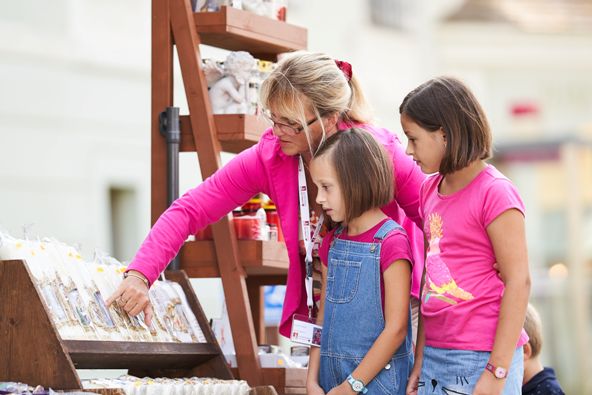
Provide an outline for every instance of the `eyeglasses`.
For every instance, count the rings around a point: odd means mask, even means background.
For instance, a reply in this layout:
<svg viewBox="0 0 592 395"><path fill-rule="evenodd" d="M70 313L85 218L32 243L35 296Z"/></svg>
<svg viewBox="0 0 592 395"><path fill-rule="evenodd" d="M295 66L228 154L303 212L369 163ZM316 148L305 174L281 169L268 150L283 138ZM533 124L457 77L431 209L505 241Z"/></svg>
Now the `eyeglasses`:
<svg viewBox="0 0 592 395"><path fill-rule="evenodd" d="M296 135L300 133L304 130L305 126L303 125L297 126L297 124L289 124L278 122L276 121L271 113L267 112L262 112L262 114L272 125L275 130L279 130L286 134L291 135ZM306 127L310 126L320 119L315 117L315 118L311 120L306 122Z"/></svg>

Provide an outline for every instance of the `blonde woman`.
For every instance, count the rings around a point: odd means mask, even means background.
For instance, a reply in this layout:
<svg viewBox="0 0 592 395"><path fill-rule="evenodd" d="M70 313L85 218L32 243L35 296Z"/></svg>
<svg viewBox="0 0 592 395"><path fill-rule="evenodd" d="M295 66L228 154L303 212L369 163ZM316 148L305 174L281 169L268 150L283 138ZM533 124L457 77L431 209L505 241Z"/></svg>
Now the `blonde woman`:
<svg viewBox="0 0 592 395"><path fill-rule="evenodd" d="M371 125L368 107L351 65L320 53L296 52L284 58L262 85L261 102L273 125L265 131L257 144L239 154L230 162L195 188L187 192L166 210L152 228L128 268L128 276L107 302L118 301L132 316L144 311L147 322L152 316L147 284L152 284L179 250L188 236L213 223L260 192L269 196L276 204L289 256L289 265L286 294L279 333L289 337L293 314L308 314L305 269L306 245L311 245L308 235L302 243L301 218L310 217L310 211L304 212L300 210L298 191L304 186L308 193L307 207L319 214L322 208L315 202L316 188L310 180L308 164L322 141L341 130L356 127L364 128L384 147L393 162L395 193L395 199L381 209L403 227L409 236L415 264L413 279L412 295L417 297L423 261L423 237L420 230L412 220L419 224L418 209L419 188L425 177L405 151L399 139L390 131ZM302 173L306 178L305 185L299 185L299 162Z"/></svg>

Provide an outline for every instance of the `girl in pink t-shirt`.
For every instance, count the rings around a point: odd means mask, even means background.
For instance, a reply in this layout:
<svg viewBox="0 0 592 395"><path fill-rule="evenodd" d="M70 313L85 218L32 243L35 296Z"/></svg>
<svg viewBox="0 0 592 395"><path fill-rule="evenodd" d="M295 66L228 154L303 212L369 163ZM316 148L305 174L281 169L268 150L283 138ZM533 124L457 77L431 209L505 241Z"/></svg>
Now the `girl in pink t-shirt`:
<svg viewBox="0 0 592 395"><path fill-rule="evenodd" d="M529 340L522 328L530 289L530 283L524 225L524 206L516 189L498 170L484 161L491 156L491 134L486 117L480 105L466 86L456 79L444 77L431 80L421 85L407 95L400 106L401 122L408 139L407 151L426 174L430 174L420 189L420 215L423 220L423 230L428 244L421 295L421 313L415 363L407 388L407 394L520 394L523 371L522 345Z"/></svg>
<svg viewBox="0 0 592 395"><path fill-rule="evenodd" d="M352 128L329 137L316 154L310 165L311 178L318 189L316 200L326 214L338 226L323 239L320 254L322 261L322 296L316 322L322 325L320 350L312 347L307 382L307 393L311 395L365 393L374 394L405 395L407 381L413 362L410 310L410 290L412 267L412 254L408 237L402 227L379 208L392 199L394 189L391 175L393 170L387 153L371 135L362 129Z"/></svg>

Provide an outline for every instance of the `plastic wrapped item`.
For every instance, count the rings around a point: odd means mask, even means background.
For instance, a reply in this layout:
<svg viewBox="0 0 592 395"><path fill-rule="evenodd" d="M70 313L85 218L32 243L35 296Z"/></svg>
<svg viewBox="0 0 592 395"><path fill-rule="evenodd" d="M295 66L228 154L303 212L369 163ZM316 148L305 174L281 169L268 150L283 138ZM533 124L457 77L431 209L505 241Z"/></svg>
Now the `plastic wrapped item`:
<svg viewBox="0 0 592 395"><path fill-rule="evenodd" d="M18 394L29 391L30 387L26 384L18 382L0 382L0 394L7 394L14 393Z"/></svg>
<svg viewBox="0 0 592 395"><path fill-rule="evenodd" d="M120 262L104 253L96 253L93 263L85 261L75 247L51 239L39 240L27 240L17 239L4 232L0 232L0 260L24 260L31 273L48 311L50 317L56 326L62 339L73 340L96 340L156 342L206 342L205 337L197 320L189 306L182 289L177 283L156 281L148 293L157 314L150 329L144 322L143 312L134 318L126 313L117 302L108 307L105 302L106 297L114 293L121 282L125 266Z"/></svg>
<svg viewBox="0 0 592 395"><path fill-rule="evenodd" d="M90 390L100 388L122 388L129 395L247 395L251 389L245 381L233 380L224 380L209 378L196 378L198 377L172 379L166 378L150 378L148 377L140 378L132 376L123 376L116 379L82 380L83 387Z"/></svg>
<svg viewBox="0 0 592 395"><path fill-rule="evenodd" d="M221 6L226 6L236 8L242 8L242 0L195 0L195 4L194 9L195 11L204 12L214 12L219 11Z"/></svg>
<svg viewBox="0 0 592 395"><path fill-rule="evenodd" d="M186 310L183 308L182 301L172 283L168 281L161 281L155 283L152 288L151 299L155 311L155 315L159 321L160 325L164 326L174 341L187 343L199 341L199 335L203 336L203 332L193 333L191 321L195 320L194 325L199 327L194 316L191 312L192 320L186 315Z"/></svg>
<svg viewBox="0 0 592 395"><path fill-rule="evenodd" d="M175 290L181 301L180 305L187 319L190 328L193 333L193 337L197 338L197 342L203 343L207 343L205 336L193 312L189 307L189 304L181 286L177 283L173 282L170 282L171 285Z"/></svg>

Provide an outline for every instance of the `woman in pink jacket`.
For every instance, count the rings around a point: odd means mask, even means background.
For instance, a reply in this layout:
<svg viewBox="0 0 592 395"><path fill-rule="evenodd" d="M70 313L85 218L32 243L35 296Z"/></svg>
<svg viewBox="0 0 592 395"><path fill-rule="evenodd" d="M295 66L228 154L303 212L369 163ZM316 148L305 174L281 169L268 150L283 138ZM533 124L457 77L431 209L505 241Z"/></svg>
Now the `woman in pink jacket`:
<svg viewBox="0 0 592 395"><path fill-rule="evenodd" d="M423 263L423 236L420 230L412 221L419 224L418 209L419 188L424 178L423 173L407 155L398 138L390 131L369 124L369 111L362 92L349 64L335 60L324 54L297 52L285 57L262 85L261 102L273 124L262 136L257 144L239 154L230 162L195 188L187 192L166 210L153 227L128 268L129 274L108 302L119 301L130 314L135 315L144 310L147 321L151 319L152 311L147 294L146 279L148 284L153 283L180 249L188 236L213 223L261 191L275 201L290 261L287 279L287 287L279 333L289 337L292 317L294 313L307 314L307 293L305 289L304 251L300 246L299 182L298 178L299 156L303 161L307 181L310 209L318 213L322 212L315 202L316 190L310 179L307 165L321 142L333 133L355 126L368 130L386 149L394 162L395 200L382 210L405 228L411 243L415 260L412 295L417 297Z"/></svg>

